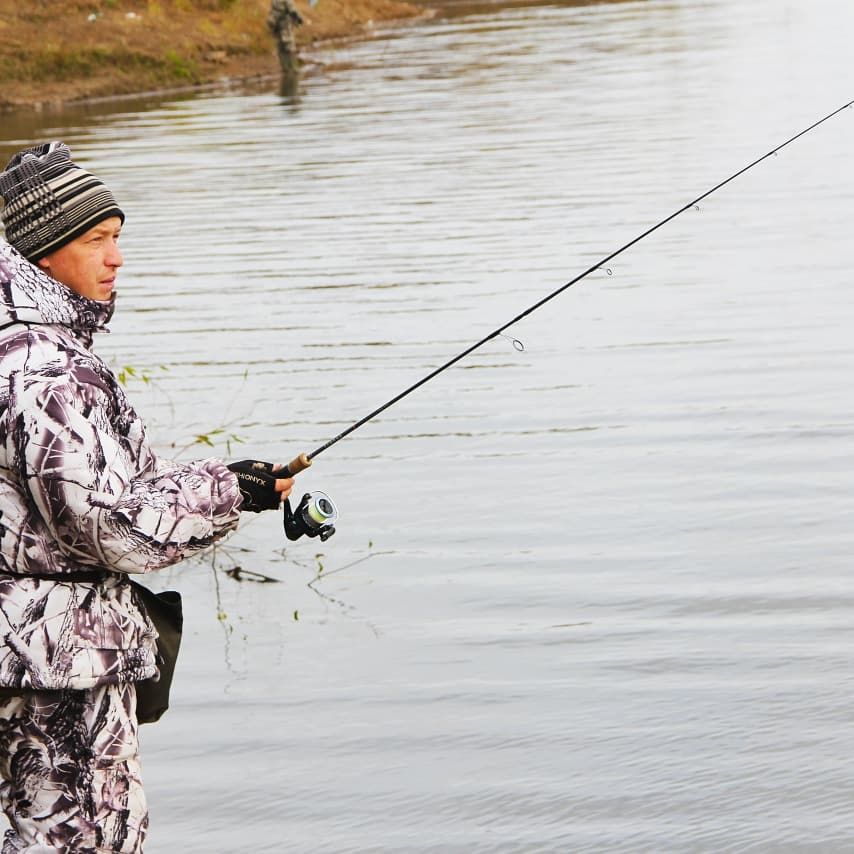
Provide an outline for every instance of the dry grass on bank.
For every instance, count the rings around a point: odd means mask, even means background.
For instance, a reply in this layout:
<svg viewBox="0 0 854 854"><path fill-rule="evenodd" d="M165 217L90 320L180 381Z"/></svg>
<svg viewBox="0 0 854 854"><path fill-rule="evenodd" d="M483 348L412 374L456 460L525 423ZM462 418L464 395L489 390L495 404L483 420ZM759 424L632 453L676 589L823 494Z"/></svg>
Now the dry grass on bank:
<svg viewBox="0 0 854 854"><path fill-rule="evenodd" d="M55 0L0 0L0 108L36 107L88 98L102 97L213 82L223 78L245 78L278 73L275 46L265 24L270 0L90 0L86 2ZM319 0L313 9L306 0L296 0L295 4L307 22L297 33L301 47L326 39L354 36L371 23L410 17L424 10L402 0Z"/></svg>

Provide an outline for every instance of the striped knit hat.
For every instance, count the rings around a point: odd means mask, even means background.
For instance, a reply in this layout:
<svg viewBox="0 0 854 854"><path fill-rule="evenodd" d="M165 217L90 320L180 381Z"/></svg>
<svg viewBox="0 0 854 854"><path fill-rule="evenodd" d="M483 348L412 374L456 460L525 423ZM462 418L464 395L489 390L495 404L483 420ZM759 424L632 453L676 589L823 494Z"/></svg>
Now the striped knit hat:
<svg viewBox="0 0 854 854"><path fill-rule="evenodd" d="M63 142L49 142L27 149L14 156L0 176L0 218L3 222L6 240L31 262L35 262L72 241L105 219L116 216L124 222L124 214L118 207L112 194L101 181L72 162L69 148Z"/></svg>

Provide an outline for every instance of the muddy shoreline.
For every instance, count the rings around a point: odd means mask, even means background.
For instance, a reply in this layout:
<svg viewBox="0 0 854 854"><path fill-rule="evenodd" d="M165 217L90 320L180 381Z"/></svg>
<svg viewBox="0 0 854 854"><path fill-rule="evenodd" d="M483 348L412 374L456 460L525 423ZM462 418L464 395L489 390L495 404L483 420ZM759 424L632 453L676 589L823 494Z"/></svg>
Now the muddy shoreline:
<svg viewBox="0 0 854 854"><path fill-rule="evenodd" d="M185 0L102 0L98 2L43 2L22 12L16 0L0 0L0 113L28 113L148 95L202 90L262 79L276 79L280 74L274 41L265 25L270 0L208 0L202 3ZM309 74L323 64L316 61L325 45L368 35L377 26L431 15L424 3L399 0L318 0L312 8L307 0L294 0L305 24L297 30L297 43Z"/></svg>

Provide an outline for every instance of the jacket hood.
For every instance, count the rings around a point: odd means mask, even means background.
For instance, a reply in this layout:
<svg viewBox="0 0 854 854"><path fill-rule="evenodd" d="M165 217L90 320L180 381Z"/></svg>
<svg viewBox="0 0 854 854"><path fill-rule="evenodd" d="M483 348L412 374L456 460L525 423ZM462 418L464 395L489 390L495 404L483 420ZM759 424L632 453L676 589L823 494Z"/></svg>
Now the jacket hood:
<svg viewBox="0 0 854 854"><path fill-rule="evenodd" d="M91 340L92 333L103 330L110 319L114 309L115 296L108 301L95 301L81 296L56 280L28 261L8 243L0 238L0 329L15 322L65 326L78 336Z"/></svg>

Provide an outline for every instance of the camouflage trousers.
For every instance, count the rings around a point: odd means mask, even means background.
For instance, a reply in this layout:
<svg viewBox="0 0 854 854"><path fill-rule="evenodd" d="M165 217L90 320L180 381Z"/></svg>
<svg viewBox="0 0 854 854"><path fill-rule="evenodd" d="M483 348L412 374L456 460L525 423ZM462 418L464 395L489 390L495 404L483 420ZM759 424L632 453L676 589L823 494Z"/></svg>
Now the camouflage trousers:
<svg viewBox="0 0 854 854"><path fill-rule="evenodd" d="M135 686L131 683L98 687L87 691L29 691L21 696L0 701L0 803L11 825L5 836L1 854L61 852L65 854L94 854L98 852L141 852L149 820L140 774Z"/></svg>

